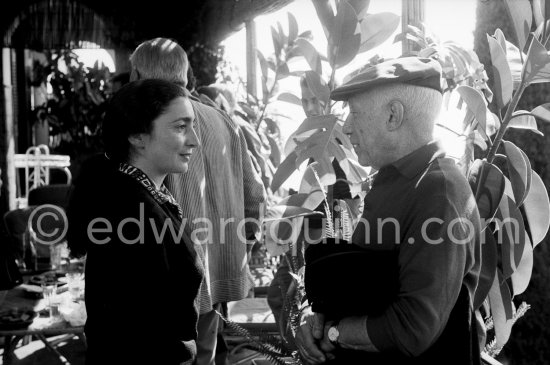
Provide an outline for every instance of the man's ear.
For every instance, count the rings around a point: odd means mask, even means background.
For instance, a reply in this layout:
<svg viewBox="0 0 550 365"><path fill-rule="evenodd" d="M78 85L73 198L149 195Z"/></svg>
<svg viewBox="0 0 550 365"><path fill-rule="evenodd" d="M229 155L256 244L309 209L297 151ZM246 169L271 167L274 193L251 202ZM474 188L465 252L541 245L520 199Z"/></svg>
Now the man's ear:
<svg viewBox="0 0 550 365"><path fill-rule="evenodd" d="M386 124L388 131L394 131L398 129L402 125L404 116L404 107L401 102L397 100L392 100L389 105L390 117Z"/></svg>
<svg viewBox="0 0 550 365"><path fill-rule="evenodd" d="M140 80L140 75L138 70L136 69L138 68L133 67L131 72L129 81L135 81Z"/></svg>

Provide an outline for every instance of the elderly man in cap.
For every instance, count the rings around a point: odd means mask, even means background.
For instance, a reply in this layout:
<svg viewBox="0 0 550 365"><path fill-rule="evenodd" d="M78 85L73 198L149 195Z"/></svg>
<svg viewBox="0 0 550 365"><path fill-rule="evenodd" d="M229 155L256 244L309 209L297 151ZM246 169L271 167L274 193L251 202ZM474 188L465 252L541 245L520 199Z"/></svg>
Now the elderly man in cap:
<svg viewBox="0 0 550 365"><path fill-rule="evenodd" d="M362 315L333 318L304 306L296 341L302 358L310 364L328 363L333 364L480 364L480 354L472 305L480 268L480 220L474 196L466 179L432 136L442 100L440 84L441 70L439 64L433 60L414 57L404 57L380 63L365 70L331 93L331 99L349 101L350 114L343 131L348 135L362 165L371 166L379 171L366 198L362 221L353 234L352 243L360 249L366 250L370 265L376 265L376 278L387 283L385 293L373 292L367 278L347 278L357 281L357 295L372 303L379 302L378 310L365 309ZM341 302L343 312L349 303Z"/></svg>

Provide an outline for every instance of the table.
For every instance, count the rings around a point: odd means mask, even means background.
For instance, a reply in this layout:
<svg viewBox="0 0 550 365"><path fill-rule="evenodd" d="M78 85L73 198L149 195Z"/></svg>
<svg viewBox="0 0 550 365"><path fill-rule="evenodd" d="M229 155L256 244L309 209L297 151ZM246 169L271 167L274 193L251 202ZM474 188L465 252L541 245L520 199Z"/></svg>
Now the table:
<svg viewBox="0 0 550 365"><path fill-rule="evenodd" d="M3 363L8 364L12 361L14 349L19 341L28 335L34 335L42 341L46 347L57 355L62 363L70 363L58 352L53 343L48 341L46 337L66 334L77 335L85 342L84 331L84 326L73 326L60 317L53 317L55 318L37 316L27 328L22 329L4 330L0 330L0 336L4 336L4 344ZM8 291L4 300L0 305L0 311L18 308L28 308L33 309L36 313L47 307L44 299L32 299L21 286L19 286ZM62 287L57 293L62 301L69 299L70 293Z"/></svg>

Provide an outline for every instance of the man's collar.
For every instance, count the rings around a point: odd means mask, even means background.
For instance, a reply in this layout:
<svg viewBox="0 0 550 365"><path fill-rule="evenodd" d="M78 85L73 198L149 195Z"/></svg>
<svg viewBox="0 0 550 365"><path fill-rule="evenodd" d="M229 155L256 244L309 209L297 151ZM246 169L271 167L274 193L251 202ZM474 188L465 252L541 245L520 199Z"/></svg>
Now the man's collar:
<svg viewBox="0 0 550 365"><path fill-rule="evenodd" d="M397 171L408 179L412 179L424 170L434 160L445 156L445 152L439 141L432 141L409 154L394 162L389 166L393 166Z"/></svg>

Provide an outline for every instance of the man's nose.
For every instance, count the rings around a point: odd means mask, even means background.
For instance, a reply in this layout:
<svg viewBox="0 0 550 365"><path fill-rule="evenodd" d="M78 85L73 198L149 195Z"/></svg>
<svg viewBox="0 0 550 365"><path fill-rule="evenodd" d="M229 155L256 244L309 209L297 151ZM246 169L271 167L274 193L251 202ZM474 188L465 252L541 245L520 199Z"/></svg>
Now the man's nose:
<svg viewBox="0 0 550 365"><path fill-rule="evenodd" d="M352 117L353 116L349 115L344 123L343 128L343 133L348 136L348 139L351 136L352 132L353 132L351 123Z"/></svg>

